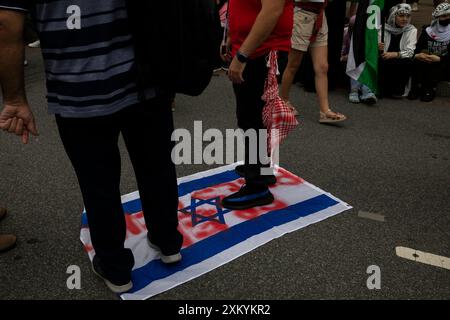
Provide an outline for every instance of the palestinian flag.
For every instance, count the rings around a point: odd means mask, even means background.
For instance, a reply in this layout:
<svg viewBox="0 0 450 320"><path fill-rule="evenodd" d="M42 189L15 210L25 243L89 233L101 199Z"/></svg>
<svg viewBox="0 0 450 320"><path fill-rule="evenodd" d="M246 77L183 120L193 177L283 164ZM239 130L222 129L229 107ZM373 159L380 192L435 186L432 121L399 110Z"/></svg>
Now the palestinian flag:
<svg viewBox="0 0 450 320"><path fill-rule="evenodd" d="M368 86L373 92L378 93L378 88L377 80L378 78L378 61L379 57L378 46L378 34L381 27L381 13L384 7L384 0L359 0L357 16L355 23L348 59L346 73L352 78Z"/></svg>

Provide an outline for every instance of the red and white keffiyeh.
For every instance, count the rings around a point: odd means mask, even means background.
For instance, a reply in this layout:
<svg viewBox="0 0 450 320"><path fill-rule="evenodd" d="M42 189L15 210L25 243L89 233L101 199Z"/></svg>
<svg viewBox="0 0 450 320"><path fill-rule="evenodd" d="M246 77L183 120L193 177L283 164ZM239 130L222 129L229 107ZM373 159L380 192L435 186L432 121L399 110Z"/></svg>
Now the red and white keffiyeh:
<svg viewBox="0 0 450 320"><path fill-rule="evenodd" d="M298 124L298 122L293 112L285 102L280 98L277 77L278 70L277 55L277 51L273 51L269 54L268 63L269 71L265 86L265 89L262 98L266 103L263 112L263 122L268 132L268 152L271 156L272 153Z"/></svg>

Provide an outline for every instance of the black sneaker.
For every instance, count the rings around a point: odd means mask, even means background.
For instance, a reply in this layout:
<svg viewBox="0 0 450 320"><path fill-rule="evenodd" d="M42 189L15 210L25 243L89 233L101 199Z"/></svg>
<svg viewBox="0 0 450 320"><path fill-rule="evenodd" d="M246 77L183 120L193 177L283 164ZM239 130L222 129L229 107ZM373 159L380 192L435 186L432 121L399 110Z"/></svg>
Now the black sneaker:
<svg viewBox="0 0 450 320"><path fill-rule="evenodd" d="M261 182L269 186L272 186L276 184L277 183L277 179L275 175L271 174L273 175L261 175ZM239 165L235 167L235 172L241 177L245 177L244 169L244 165Z"/></svg>
<svg viewBox="0 0 450 320"><path fill-rule="evenodd" d="M260 187L252 187L248 185L244 185L239 191L227 197L222 200L222 206L227 209L236 210L242 210L265 205L272 203L274 201L274 197L268 188Z"/></svg>
<svg viewBox="0 0 450 320"><path fill-rule="evenodd" d="M125 277L114 277L114 279L111 277L107 277L101 266L100 260L95 255L92 262L92 269L95 274L102 279L103 279L108 288L115 293L120 294L129 291L133 286L131 280L131 276Z"/></svg>
<svg viewBox="0 0 450 320"><path fill-rule="evenodd" d="M424 89L421 95L420 100L423 102L430 102L434 100L435 96L435 90L431 89Z"/></svg>
<svg viewBox="0 0 450 320"><path fill-rule="evenodd" d="M162 262L166 264L172 264L180 262L182 260L182 256L179 249L177 250L162 250L160 246L157 245L150 240L149 234L147 234L147 241L149 246L155 250L159 252L160 256Z"/></svg>

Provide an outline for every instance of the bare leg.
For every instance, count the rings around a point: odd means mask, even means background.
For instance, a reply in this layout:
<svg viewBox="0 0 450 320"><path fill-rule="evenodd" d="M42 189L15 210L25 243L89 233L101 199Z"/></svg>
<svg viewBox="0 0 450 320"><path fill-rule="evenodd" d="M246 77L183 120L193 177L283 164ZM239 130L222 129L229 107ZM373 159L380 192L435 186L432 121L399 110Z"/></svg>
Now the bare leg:
<svg viewBox="0 0 450 320"><path fill-rule="evenodd" d="M345 120L347 118L343 115L330 110L328 94L328 46L322 46L320 47L314 47L310 48L313 65L315 73L315 81L317 94L321 113L321 122L337 122Z"/></svg>
<svg viewBox="0 0 450 320"><path fill-rule="evenodd" d="M286 68L283 74L280 94L281 98L285 101L289 101L289 97L290 89L292 85L293 81L304 56L304 52L295 49L291 49L288 58L288 63Z"/></svg>
<svg viewBox="0 0 450 320"><path fill-rule="evenodd" d="M313 47L310 49L315 73L315 81L318 98L321 112L325 113L329 110L328 91L328 46L323 46L321 47Z"/></svg>

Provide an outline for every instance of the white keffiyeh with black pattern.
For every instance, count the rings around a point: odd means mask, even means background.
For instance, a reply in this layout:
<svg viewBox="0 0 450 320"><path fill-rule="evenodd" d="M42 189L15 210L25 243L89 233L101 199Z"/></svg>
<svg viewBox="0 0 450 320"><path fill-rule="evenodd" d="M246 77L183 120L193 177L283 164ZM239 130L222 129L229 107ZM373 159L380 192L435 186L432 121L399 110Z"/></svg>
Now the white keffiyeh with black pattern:
<svg viewBox="0 0 450 320"><path fill-rule="evenodd" d="M439 25L439 17L450 14L450 4L446 3L440 3L436 8L433 13L433 20L430 26L426 30L427 34L433 39L440 42L445 42L450 41L450 25L445 26Z"/></svg>

